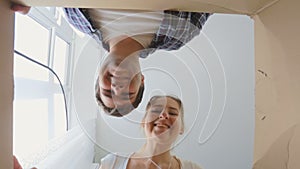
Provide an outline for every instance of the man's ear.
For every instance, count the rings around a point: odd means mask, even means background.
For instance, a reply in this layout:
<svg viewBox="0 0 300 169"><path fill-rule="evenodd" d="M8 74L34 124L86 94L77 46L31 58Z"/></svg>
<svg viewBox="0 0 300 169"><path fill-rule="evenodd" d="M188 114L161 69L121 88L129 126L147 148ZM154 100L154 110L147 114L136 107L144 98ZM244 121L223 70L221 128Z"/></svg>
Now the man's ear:
<svg viewBox="0 0 300 169"><path fill-rule="evenodd" d="M141 74L141 83L144 84L144 76L145 75Z"/></svg>

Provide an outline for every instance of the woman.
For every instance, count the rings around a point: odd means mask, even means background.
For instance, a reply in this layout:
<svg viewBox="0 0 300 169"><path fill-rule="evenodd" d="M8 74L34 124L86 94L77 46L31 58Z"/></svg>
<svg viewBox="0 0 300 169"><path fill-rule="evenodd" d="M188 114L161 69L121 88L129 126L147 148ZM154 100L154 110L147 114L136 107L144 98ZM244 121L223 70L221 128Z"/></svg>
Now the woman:
<svg viewBox="0 0 300 169"><path fill-rule="evenodd" d="M141 124L144 129L146 137L146 142L143 147L141 147L139 151L133 153L128 156L122 156L113 154L109 154L101 160L101 164L100 169L137 169L141 168L154 169L201 169L198 165L190 161L182 160L171 154L170 149L171 151L172 146L179 134L183 134L184 130L184 115L183 106L181 100L172 96L155 96L151 98L146 107L146 112ZM22 168L14 156L14 169Z"/></svg>
<svg viewBox="0 0 300 169"><path fill-rule="evenodd" d="M138 151L133 153L128 156L124 156L112 154L108 155L101 160L101 164L100 169L134 169L138 168L161 169L201 169L198 165L189 161L182 160L171 154L170 150L178 135L183 134L184 128L184 124L183 115L184 117L183 106L181 100L172 96L155 96L151 98L146 107L146 112L144 117L142 121L142 126L144 130L146 137L146 143Z"/></svg>

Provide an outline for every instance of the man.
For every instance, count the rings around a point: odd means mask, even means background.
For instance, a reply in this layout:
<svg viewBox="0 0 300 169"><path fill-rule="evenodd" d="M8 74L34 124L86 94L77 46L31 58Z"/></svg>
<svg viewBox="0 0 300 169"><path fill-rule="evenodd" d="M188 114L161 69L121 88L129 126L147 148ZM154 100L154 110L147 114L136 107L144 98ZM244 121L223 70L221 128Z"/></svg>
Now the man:
<svg viewBox="0 0 300 169"><path fill-rule="evenodd" d="M108 113L115 116L121 116L125 115L138 106L142 98L144 87L144 78L140 71L139 60L138 56L144 58L158 49L171 50L177 50L188 42L194 37L198 35L203 26L210 14L206 13L185 12L173 11L140 11L118 10L88 9L66 8L64 10L69 21L74 27L96 39L109 53L109 55L100 69L99 77L96 83L96 97L99 104ZM144 25L145 28L141 28L135 31L130 31ZM121 26L126 28L121 29L116 29ZM132 24L125 27L126 23ZM154 29L148 29L151 25ZM142 33L138 31L143 29ZM116 71L118 67L120 70ZM144 39L150 39L148 41ZM156 27L152 25L157 25Z"/></svg>
<svg viewBox="0 0 300 169"><path fill-rule="evenodd" d="M109 52L109 53L100 67L99 74L95 87L96 97L98 103L103 109L107 113L114 116L123 116L129 113L138 106L142 99L144 88L144 77L140 71L139 58L144 58L159 49L168 50L176 50L183 46L200 33L203 26L210 15L209 13L186 12L180 11L146 11L93 9L63 8L69 22L77 29L91 36ZM13 10L25 13L29 11L27 7L21 8L12 6Z"/></svg>

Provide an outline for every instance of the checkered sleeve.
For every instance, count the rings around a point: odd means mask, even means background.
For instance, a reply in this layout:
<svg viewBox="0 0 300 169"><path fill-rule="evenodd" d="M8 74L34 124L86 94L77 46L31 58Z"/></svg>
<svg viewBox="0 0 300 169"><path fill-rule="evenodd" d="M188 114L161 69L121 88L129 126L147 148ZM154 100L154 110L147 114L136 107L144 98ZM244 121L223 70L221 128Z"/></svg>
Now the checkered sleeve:
<svg viewBox="0 0 300 169"><path fill-rule="evenodd" d="M208 13L191 12L177 11L164 11L164 18L159 29L156 34L148 49L143 52L140 57L144 58L148 55L159 49L169 50L176 50L183 46L191 40L196 36L199 35L201 30L208 18L212 14Z"/></svg>
<svg viewBox="0 0 300 169"><path fill-rule="evenodd" d="M92 31L93 33L94 31L91 25L84 15L83 14L78 8L64 8L64 11L70 24L72 25L80 31L87 34L92 35Z"/></svg>
<svg viewBox="0 0 300 169"><path fill-rule="evenodd" d="M79 9L80 8L64 8L64 11L66 15L68 22L72 25L77 29L82 32L90 36L95 39L98 43L102 45L102 47L108 51L109 51L109 47L108 44L104 43L102 40L103 39L102 35L99 30L95 29L94 28L88 14L87 15L87 10L83 8Z"/></svg>

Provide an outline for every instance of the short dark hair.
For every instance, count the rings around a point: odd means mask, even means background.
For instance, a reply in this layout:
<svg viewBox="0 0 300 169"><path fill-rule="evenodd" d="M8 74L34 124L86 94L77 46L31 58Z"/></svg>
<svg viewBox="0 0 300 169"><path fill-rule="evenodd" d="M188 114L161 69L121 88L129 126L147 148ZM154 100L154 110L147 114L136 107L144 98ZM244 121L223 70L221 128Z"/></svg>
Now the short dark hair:
<svg viewBox="0 0 300 169"><path fill-rule="evenodd" d="M135 101L131 104L120 107L111 108L105 105L102 100L100 94L100 89L99 85L98 78L97 78L95 86L95 93L97 104L102 108L105 113L111 115L111 116L120 117L124 116L131 112L133 109L137 108L141 101L143 97L144 89L144 83L142 83L138 91Z"/></svg>

